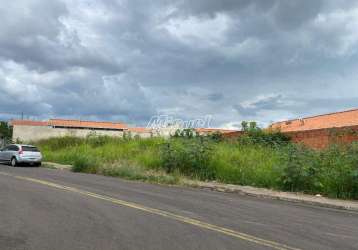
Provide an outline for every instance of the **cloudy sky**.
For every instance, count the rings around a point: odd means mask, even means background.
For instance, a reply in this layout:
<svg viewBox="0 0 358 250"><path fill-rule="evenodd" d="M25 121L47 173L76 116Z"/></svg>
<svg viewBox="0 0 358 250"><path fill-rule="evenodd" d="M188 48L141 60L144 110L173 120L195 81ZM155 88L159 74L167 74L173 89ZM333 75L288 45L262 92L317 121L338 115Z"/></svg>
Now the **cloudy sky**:
<svg viewBox="0 0 358 250"><path fill-rule="evenodd" d="M255 120L263 124L274 121L358 107L358 2L335 0L281 0L155 0L13 0L3 2L0 7L0 119L18 118L22 112L30 119L45 119L53 117L122 121L138 125L145 125L152 115L165 114L184 119L199 118L209 114L213 116L213 127L236 127L243 120Z"/></svg>

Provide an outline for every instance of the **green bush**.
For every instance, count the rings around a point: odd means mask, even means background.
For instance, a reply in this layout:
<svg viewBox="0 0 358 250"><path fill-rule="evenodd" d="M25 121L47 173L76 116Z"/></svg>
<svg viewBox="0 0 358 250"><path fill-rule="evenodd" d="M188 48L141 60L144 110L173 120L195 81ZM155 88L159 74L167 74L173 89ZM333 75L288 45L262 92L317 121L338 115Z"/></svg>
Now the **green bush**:
<svg viewBox="0 0 358 250"><path fill-rule="evenodd" d="M8 122L0 121L0 138L2 138L10 140L12 139L13 130L12 126L10 126Z"/></svg>
<svg viewBox="0 0 358 250"><path fill-rule="evenodd" d="M284 159L282 161L283 170L282 175L282 189L292 191L301 191L309 193L318 193L326 195L330 197L339 198L349 198L358 199L358 144L353 144L348 146L343 146L333 145L326 149L321 151L317 151L306 148L302 146L292 145L286 148L282 155Z"/></svg>
<svg viewBox="0 0 358 250"><path fill-rule="evenodd" d="M259 127L258 127L256 122L249 122L243 121L241 125L242 125L242 129L244 133L240 138L239 136L239 142L242 144L261 144L267 146L274 146L274 147L287 145L290 141L290 138L286 135L280 132L281 131L276 131L264 130Z"/></svg>
<svg viewBox="0 0 358 250"><path fill-rule="evenodd" d="M285 148L281 150L283 151L282 157L283 157L282 163L283 169L281 179L282 177L282 187L284 190L295 191L302 191L307 192L315 190L320 190L321 183L319 181L318 177L320 169L320 165L317 161L317 157L315 151L314 151L302 146L290 145Z"/></svg>
<svg viewBox="0 0 358 250"><path fill-rule="evenodd" d="M333 197L344 198L351 198L358 199L358 144L353 144L347 147L334 145L326 150L319 153L320 163L320 173L319 177L324 193L328 195Z"/></svg>
<svg viewBox="0 0 358 250"><path fill-rule="evenodd" d="M245 132L243 136L239 137L239 142L242 144L261 144L265 146L278 147L288 145L290 141L290 138L284 134L279 132L264 131L260 130L255 130L257 131L251 131Z"/></svg>
<svg viewBox="0 0 358 250"><path fill-rule="evenodd" d="M87 156L88 155L77 155L77 156L73 161L72 171L75 172L95 173L97 172L97 166L95 161L96 160L92 158Z"/></svg>
<svg viewBox="0 0 358 250"><path fill-rule="evenodd" d="M176 171L192 177L197 177L201 179L214 179L214 173L209 167L210 157L212 149L209 141L202 137L196 137L198 138L184 139L171 139L162 145L161 153L162 167L169 173Z"/></svg>
<svg viewBox="0 0 358 250"><path fill-rule="evenodd" d="M213 133L208 135L207 137L214 142L223 142L225 139L224 135L220 132L215 132Z"/></svg>

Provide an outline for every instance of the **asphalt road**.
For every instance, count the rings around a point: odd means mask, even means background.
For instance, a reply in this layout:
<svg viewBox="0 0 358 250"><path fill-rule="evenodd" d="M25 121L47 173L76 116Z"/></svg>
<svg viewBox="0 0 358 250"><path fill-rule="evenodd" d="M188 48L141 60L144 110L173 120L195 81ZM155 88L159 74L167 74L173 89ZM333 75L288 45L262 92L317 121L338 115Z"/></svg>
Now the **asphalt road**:
<svg viewBox="0 0 358 250"><path fill-rule="evenodd" d="M47 249L171 249L325 249L358 249L358 213L295 204L281 201L260 199L233 194L227 194L189 188L171 187L126 181L114 178L93 175L79 174L63 171L38 168L16 168L0 165L0 249L32 249L36 250Z"/></svg>

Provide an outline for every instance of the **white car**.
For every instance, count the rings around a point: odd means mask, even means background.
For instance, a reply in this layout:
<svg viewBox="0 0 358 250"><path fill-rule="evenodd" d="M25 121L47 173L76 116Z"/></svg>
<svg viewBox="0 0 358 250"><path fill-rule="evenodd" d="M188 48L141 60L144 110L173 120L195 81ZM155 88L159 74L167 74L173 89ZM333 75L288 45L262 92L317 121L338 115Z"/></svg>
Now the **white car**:
<svg viewBox="0 0 358 250"><path fill-rule="evenodd" d="M30 145L12 144L6 146L0 150L0 162L3 163L9 163L14 167L20 164L28 164L36 166L40 166L42 161L42 155L40 151L34 146Z"/></svg>

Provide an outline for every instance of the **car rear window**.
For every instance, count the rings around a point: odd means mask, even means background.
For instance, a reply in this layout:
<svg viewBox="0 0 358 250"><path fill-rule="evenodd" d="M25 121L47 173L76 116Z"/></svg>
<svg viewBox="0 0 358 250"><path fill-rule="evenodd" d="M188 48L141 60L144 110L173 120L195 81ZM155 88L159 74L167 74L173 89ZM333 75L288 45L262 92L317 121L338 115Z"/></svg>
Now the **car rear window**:
<svg viewBox="0 0 358 250"><path fill-rule="evenodd" d="M18 146L14 145L11 145L7 147L7 150L10 151L18 151L19 150Z"/></svg>
<svg viewBox="0 0 358 250"><path fill-rule="evenodd" d="M26 146L22 146L22 150L28 152L39 152L39 150L35 147Z"/></svg>

